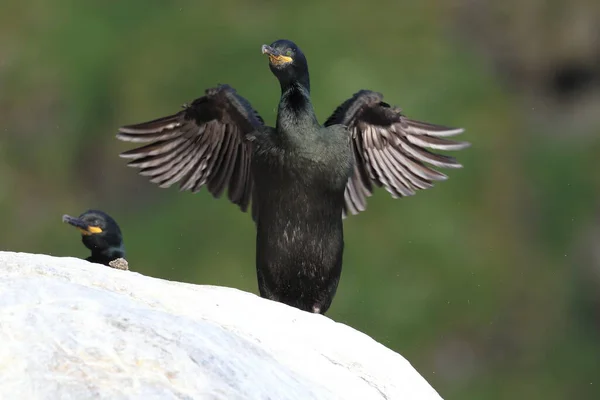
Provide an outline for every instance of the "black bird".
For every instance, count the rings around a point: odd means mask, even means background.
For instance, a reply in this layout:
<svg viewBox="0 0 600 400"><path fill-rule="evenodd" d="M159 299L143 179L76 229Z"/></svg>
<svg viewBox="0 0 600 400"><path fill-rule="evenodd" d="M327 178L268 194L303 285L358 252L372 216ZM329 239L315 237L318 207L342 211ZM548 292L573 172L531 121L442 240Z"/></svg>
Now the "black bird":
<svg viewBox="0 0 600 400"><path fill-rule="evenodd" d="M67 215L62 216L63 221L77 228L82 233L82 242L87 248L91 250L91 256L85 259L88 261L109 266L110 261L120 258L125 258L125 250L122 235L119 227L115 220L102 211L96 210L88 210L78 217L74 217Z"/></svg>
<svg viewBox="0 0 600 400"><path fill-rule="evenodd" d="M262 53L268 56L270 69L280 82L281 95L275 128L267 126L249 102L228 85L213 87L178 113L148 122L121 127L117 136L120 140L147 144L120 154L131 160L128 165L142 169L140 173L163 188L180 181L180 190L199 191L204 185L216 199L228 189L228 198L244 212L252 202L252 216L257 226L256 263L260 295L310 312L326 313L336 292L341 272L343 247L343 217L365 210L366 200L376 186L383 187L396 198L415 194L415 190L431 188L434 181L445 180L446 176L428 166L455 168L462 167L454 158L433 153L428 150L457 150L467 147L468 143L445 139L464 130L407 119L398 109L384 102L381 94L363 89L339 106L322 127L317 120L310 98L309 72L305 55L292 41L279 40L269 45L262 45Z"/></svg>

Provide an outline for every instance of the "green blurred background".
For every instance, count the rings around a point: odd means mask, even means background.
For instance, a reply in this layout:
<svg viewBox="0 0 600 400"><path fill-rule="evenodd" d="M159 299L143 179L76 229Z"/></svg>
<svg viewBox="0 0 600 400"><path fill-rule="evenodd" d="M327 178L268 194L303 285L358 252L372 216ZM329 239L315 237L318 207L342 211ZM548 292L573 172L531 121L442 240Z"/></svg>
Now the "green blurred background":
<svg viewBox="0 0 600 400"><path fill-rule="evenodd" d="M123 231L131 269L146 275L187 282L233 287L257 293L254 258L255 233L251 218L224 199L215 200L204 190L195 195L160 189L126 166L117 154L133 146L115 140L117 127L173 113L217 83L229 83L257 109L268 124L275 121L279 87L259 47L282 37L296 41L306 54L310 65L313 101L320 121L324 121L338 104L363 87L382 92L388 102L400 106L412 118L467 128L461 138L472 142L472 148L456 154L465 168L447 172L451 179L413 197L395 200L381 189L369 200L367 212L346 219L344 268L339 289L328 316L364 332L406 357L445 399L596 399L600 397L600 214L597 154L600 149L600 26L598 2L584 0L569 2L525 0L493 4L479 0L368 2L293 2L228 0L220 2L138 0L94 2L70 0L5 0L0 7L0 240L0 249L66 256L87 257L78 232L61 223L62 213L78 214L89 208L100 208L115 217Z"/></svg>

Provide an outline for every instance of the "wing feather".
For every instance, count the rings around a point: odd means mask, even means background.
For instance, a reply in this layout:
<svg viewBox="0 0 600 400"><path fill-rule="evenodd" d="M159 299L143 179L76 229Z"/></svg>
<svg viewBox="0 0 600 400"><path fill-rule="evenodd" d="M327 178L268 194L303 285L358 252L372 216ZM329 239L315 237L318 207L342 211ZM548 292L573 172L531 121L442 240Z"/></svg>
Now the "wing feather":
<svg viewBox="0 0 600 400"><path fill-rule="evenodd" d="M178 182L180 190L196 192L205 186L216 199L227 190L230 201L238 205L245 212L251 200L252 181L251 168L252 148L251 143L247 140L248 136L264 128L264 122L247 100L237 94L235 90L226 84L206 90L205 95L195 100L178 113L146 122L121 127L117 135L119 140L145 145L120 153L122 158L130 159L128 166L140 169L140 175L149 177L150 181L164 188L169 187Z"/></svg>
<svg viewBox="0 0 600 400"><path fill-rule="evenodd" d="M433 187L436 181L446 180L447 176L431 167L446 168L462 168L461 164L453 157L432 152L436 151L457 151L470 146L469 142L461 142L447 139L463 132L463 128L454 128L406 118L400 109L384 102L382 94L366 90L361 90L339 106L325 122L325 126L339 124L347 126L352 136L352 144L355 162L354 172L349 180L344 194L345 202L343 215L356 214L366 209L367 198L372 195L373 186L383 187L395 198L414 195L417 191Z"/></svg>

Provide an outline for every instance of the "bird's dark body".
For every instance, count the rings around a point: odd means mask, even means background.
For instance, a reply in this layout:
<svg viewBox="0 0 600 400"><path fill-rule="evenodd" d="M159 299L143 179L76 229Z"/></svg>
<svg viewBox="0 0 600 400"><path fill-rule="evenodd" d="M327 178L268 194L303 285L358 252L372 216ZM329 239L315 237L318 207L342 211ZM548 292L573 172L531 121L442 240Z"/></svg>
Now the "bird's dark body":
<svg viewBox="0 0 600 400"><path fill-rule="evenodd" d="M433 182L446 179L445 175L425 164L448 168L461 167L454 158L434 153L427 149L458 150L469 144L445 139L464 130L407 119L398 108L385 103L381 94L363 89L339 105L323 125L318 123L310 98L310 84L307 61L301 50L290 40L278 40L270 46L263 45L262 52L269 56L269 67L280 83L281 95L275 128L267 126L248 101L227 84L212 88L178 113L143 123L121 127L117 136L121 140L148 144L122 153L122 157L131 159L128 165L141 169L140 173L164 188L180 181L180 189L195 192L204 187L217 198L227 190L229 200L246 212L251 202L252 216L256 224L256 263L259 291L262 296L311 312L325 313L331 304L340 278L344 245L342 217L363 211L374 187L385 187L395 198L413 195L418 190L433 187Z"/></svg>
<svg viewBox="0 0 600 400"><path fill-rule="evenodd" d="M304 310L325 312L329 307L336 290L341 270L344 243L342 221L340 217L344 191L323 191L316 187L308 187L295 182L283 183L290 171L281 171L280 180L269 181L268 189L255 198L258 210L256 246L256 262L259 291L263 297L282 302ZM271 183L282 183L281 187L274 188ZM257 186L262 187L258 179Z"/></svg>
<svg viewBox="0 0 600 400"><path fill-rule="evenodd" d="M282 302L306 311L323 313L327 311L335 294L341 273L344 242L343 235L342 211L346 184L352 172L352 156L348 132L343 126L337 125L326 128L322 127L305 112L287 112L280 109L278 129L266 129L256 137L252 168L254 184L253 203L257 231L256 244L256 262L259 291L263 297ZM288 105L285 98L282 102L283 110L292 110L310 106L311 103Z"/></svg>
<svg viewBox="0 0 600 400"><path fill-rule="evenodd" d="M108 266L110 265L110 262L118 258L123 258L125 253L122 247L114 248L107 248L105 243L97 240L96 238L87 236L82 236L82 242L87 248L91 250L91 255L85 259L88 261L94 263L102 264Z"/></svg>

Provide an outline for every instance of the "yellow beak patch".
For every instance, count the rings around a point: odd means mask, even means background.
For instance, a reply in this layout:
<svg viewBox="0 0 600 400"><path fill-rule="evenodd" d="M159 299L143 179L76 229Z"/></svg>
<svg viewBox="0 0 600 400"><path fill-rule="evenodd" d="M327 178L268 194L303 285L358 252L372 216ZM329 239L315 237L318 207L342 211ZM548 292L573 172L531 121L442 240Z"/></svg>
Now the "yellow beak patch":
<svg viewBox="0 0 600 400"><path fill-rule="evenodd" d="M273 55L269 54L269 59L271 64L279 66L280 65L291 63L293 60L291 57L282 55Z"/></svg>
<svg viewBox="0 0 600 400"><path fill-rule="evenodd" d="M77 228L83 235L89 235L101 233L103 232L101 228L96 226L89 226L87 229Z"/></svg>

